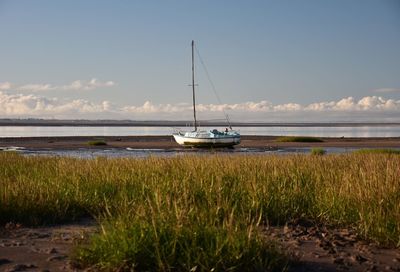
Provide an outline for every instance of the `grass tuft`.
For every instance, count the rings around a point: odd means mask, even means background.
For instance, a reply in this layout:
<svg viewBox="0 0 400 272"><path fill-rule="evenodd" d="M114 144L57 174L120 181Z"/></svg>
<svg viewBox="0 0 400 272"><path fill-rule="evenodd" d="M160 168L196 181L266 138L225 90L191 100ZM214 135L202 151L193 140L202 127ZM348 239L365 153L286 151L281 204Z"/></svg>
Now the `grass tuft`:
<svg viewBox="0 0 400 272"><path fill-rule="evenodd" d="M93 146L103 146L108 144L103 140L92 140L94 141L90 141L86 144Z"/></svg>
<svg viewBox="0 0 400 272"><path fill-rule="evenodd" d="M110 222L103 226L103 233L94 236L88 245L79 247L75 252L74 258L84 266L90 266L99 270L111 270L117 267L122 271L214 271L282 271L287 265L287 259L273 241L267 241L254 230L237 227L232 229L197 220L183 224L178 224L172 220L157 220L157 215L149 213L149 219L132 217L128 223L125 217L114 222Z"/></svg>
<svg viewBox="0 0 400 272"><path fill-rule="evenodd" d="M325 150L322 148L312 148L311 151L311 155L320 155L318 156L326 154L326 150Z"/></svg>
<svg viewBox="0 0 400 272"><path fill-rule="evenodd" d="M279 142L323 142L323 140L319 138L314 137L302 136L281 136L283 137L278 137L276 141Z"/></svg>

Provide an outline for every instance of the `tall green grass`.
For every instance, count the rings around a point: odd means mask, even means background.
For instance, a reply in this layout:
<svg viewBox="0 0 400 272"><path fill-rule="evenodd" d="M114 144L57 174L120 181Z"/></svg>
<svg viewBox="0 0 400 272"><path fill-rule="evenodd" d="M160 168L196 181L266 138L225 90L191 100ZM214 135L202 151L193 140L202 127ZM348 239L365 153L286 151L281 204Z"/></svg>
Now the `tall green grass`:
<svg viewBox="0 0 400 272"><path fill-rule="evenodd" d="M175 158L117 159L98 158L92 160L52 157L26 157L15 154L0 153L0 222L16 221L25 224L39 224L59 222L89 215L99 218L101 231L75 252L75 257L83 266L92 266L97 269L180 270L233 270L282 269L286 264L285 257L273 242L266 240L261 231L265 224L284 224L292 219L305 218L332 225L349 226L356 228L361 236L383 244L400 245L400 156L388 154L354 154L315 156L299 155L277 156L230 156L220 155L179 157Z"/></svg>

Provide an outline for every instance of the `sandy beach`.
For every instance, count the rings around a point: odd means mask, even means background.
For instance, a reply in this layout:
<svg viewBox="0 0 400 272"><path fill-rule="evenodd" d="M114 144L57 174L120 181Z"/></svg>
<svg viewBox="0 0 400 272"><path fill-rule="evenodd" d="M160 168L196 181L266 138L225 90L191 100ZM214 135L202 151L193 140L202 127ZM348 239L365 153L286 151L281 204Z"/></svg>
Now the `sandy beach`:
<svg viewBox="0 0 400 272"><path fill-rule="evenodd" d="M8 147L15 146L33 149L69 149L86 148L101 149L105 146L93 146L88 144L89 141L98 140L106 141L108 148L119 148L123 149L127 148L140 149L177 149L182 148L174 140L172 136L106 136L74 136L72 137L24 137L0 138L0 147ZM304 142L278 142L276 136L242 136L242 143L234 148L282 149L286 148L329 147L352 148L400 148L400 137L384 138L321 138L323 142L308 143Z"/></svg>

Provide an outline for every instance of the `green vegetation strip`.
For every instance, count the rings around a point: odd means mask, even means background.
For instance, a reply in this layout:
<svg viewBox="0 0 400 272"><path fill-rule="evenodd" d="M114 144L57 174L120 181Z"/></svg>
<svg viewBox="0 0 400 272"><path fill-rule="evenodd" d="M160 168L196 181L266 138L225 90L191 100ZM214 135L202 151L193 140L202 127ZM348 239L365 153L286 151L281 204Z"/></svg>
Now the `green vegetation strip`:
<svg viewBox="0 0 400 272"><path fill-rule="evenodd" d="M354 153L363 154L400 154L400 150L396 149L385 149L381 148L383 149L361 149L354 151Z"/></svg>
<svg viewBox="0 0 400 272"><path fill-rule="evenodd" d="M94 141L90 141L86 144L90 145L95 146L103 146L108 144L103 140L92 140Z"/></svg>
<svg viewBox="0 0 400 272"><path fill-rule="evenodd" d="M323 142L323 140L315 137L299 136L281 136L283 137L279 137L275 140L278 142Z"/></svg>
<svg viewBox="0 0 400 272"><path fill-rule="evenodd" d="M282 270L286 265L286 258L273 241L266 239L262 232L262 226L268 224L284 224L292 219L305 218L328 224L355 227L361 236L383 244L400 245L400 156L389 154L354 154L315 156L299 155L277 156L193 156L173 158L117 159L100 158L89 160L59 157L28 157L7 153L0 153L0 224L12 221L28 225L60 222L90 215L98 219L102 230L74 252L75 259L83 266L91 266L98 270L197 270Z"/></svg>

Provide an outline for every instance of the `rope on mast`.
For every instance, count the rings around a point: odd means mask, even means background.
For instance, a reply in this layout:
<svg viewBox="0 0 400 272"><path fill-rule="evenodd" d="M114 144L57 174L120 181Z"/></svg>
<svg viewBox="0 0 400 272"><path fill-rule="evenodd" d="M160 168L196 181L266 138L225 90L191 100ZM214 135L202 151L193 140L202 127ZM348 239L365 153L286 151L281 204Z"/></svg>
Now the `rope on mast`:
<svg viewBox="0 0 400 272"><path fill-rule="evenodd" d="M195 78L194 80L195 74L194 56L194 50L195 44L194 46L194 41L193 39L191 44L192 50L192 86L193 104L194 122L195 131L197 131L198 123L197 125L196 113L196 109L195 92Z"/></svg>
<svg viewBox="0 0 400 272"><path fill-rule="evenodd" d="M198 56L204 70L207 78L218 101L218 103L222 105L223 104L217 92L214 84L210 76L203 60L198 50L196 45L194 45L195 50ZM228 123L230 129L232 129L231 123L229 117L224 108L223 106L222 109L223 113L225 116L225 118Z"/></svg>

